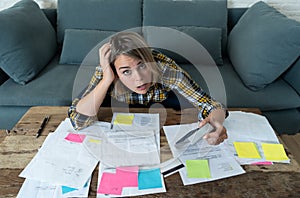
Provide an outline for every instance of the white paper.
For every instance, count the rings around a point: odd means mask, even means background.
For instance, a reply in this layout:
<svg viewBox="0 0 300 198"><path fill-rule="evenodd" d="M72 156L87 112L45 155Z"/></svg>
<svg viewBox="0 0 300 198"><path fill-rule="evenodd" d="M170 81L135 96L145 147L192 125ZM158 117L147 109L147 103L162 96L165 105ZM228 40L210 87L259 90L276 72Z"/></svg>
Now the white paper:
<svg viewBox="0 0 300 198"><path fill-rule="evenodd" d="M138 187L123 187L122 194L120 195L113 195L97 194L97 198L117 197L125 197L142 195L167 192L166 191L164 180L162 175L161 174L162 187L160 188L156 188L139 190ZM98 189L101 179L103 173L105 172L109 172L114 173L115 171L115 169L114 168L110 168L101 163L99 165L98 181L97 188Z"/></svg>
<svg viewBox="0 0 300 198"><path fill-rule="evenodd" d="M86 186L80 189L76 189L70 192L62 194L62 187L60 186L52 185L48 183L29 179L25 179L21 188L17 196L17 198L55 198L76 197L88 197L88 195L90 184L91 179L89 179Z"/></svg>
<svg viewBox="0 0 300 198"><path fill-rule="evenodd" d="M180 169L179 172L184 185L188 185L203 182L212 181L237 175L245 173L243 169L235 159L227 154L224 150L224 145L220 145L216 146L212 146L206 154L198 154L202 152L201 151L196 152L195 148L192 153L188 151L184 153L184 154L180 156L180 160L186 165L186 160L206 159L209 163L209 167L211 176L211 178L188 178L187 175L187 169L185 168Z"/></svg>
<svg viewBox="0 0 300 198"><path fill-rule="evenodd" d="M265 117L257 114L238 111L230 111L229 114L224 123L224 127L227 129L228 137L225 143L226 147L231 155L234 156L237 161L241 164L249 164L266 161L265 157L264 157L262 148L260 143L269 143L278 144L280 143L273 129ZM262 158L260 159L238 158L237 154L233 144L235 142L251 142L255 143ZM279 161L285 163L289 163L290 160Z"/></svg>
<svg viewBox="0 0 300 198"><path fill-rule="evenodd" d="M229 115L225 120L224 122L224 126L227 130L228 136L228 141L234 141L238 139L248 139L260 141L272 142L277 143L279 142L277 137L273 129L266 118L263 116L257 114L238 111L231 111L230 110Z"/></svg>
<svg viewBox="0 0 300 198"><path fill-rule="evenodd" d="M29 179L25 179L21 188L17 196L17 198L54 198L57 190L57 186L55 185L50 185L47 183Z"/></svg>
<svg viewBox="0 0 300 198"><path fill-rule="evenodd" d="M206 155L206 153L213 147L208 145L206 141L201 141L201 139L197 142L195 144L191 144L194 143L193 139L195 135L191 136L187 142L188 143L182 144L177 144L176 146L176 141L189 131L198 127L198 123L194 123L190 124L174 125L167 126L163 126L164 131L172 153L174 158L179 158L187 149L191 150L195 150L196 148L196 154L200 151L199 155ZM202 156L197 156L200 157Z"/></svg>
<svg viewBox="0 0 300 198"><path fill-rule="evenodd" d="M160 127L159 124L159 114L138 113L119 113L115 112L113 115L112 119L113 129L115 130L128 131L126 130L133 131L137 131L152 130L159 131ZM113 124L115 119L118 114L124 114L128 115L130 114L134 116L133 120L132 125L120 124Z"/></svg>
<svg viewBox="0 0 300 198"><path fill-rule="evenodd" d="M66 120L60 124L53 134L47 136L46 140L43 145L35 156L31 161L21 173L20 176L31 179L49 183L55 185L59 185L68 186L74 188L82 188L92 173L98 161L94 156L86 147L83 143L76 143L63 139L68 135L69 131L72 131L73 129L68 120Z"/></svg>
<svg viewBox="0 0 300 198"><path fill-rule="evenodd" d="M130 166L139 165L144 166L151 165L155 165L160 163L160 154L158 145L156 137L160 137L159 136L158 132L154 131L114 131L110 132L108 130L105 134L106 138L102 138L102 146L101 151L102 153L100 161L105 164L111 167L124 166Z"/></svg>
<svg viewBox="0 0 300 198"><path fill-rule="evenodd" d="M102 138L100 161L108 166L112 167L123 166L132 166L136 165L143 166L152 166L160 164L160 141L159 114L131 113L113 113L112 124L116 118L117 114L122 114L125 116L132 115L133 119L132 124L128 125L124 124L114 124L112 130L104 130Z"/></svg>
<svg viewBox="0 0 300 198"><path fill-rule="evenodd" d="M235 159L231 156L225 153L227 150L225 149L224 144L216 145L209 145L205 139L201 139L195 144L185 144L180 147L179 148L177 144L175 147L175 143L182 134L196 127L198 123L191 123L193 124L178 125L164 126L163 128L165 133L171 150L174 157L179 159L184 164L186 164L186 160L207 159L209 163L211 178L188 178L186 167L179 170L180 175L184 185L188 185L202 182L211 181L219 179L237 175L245 173L245 172Z"/></svg>

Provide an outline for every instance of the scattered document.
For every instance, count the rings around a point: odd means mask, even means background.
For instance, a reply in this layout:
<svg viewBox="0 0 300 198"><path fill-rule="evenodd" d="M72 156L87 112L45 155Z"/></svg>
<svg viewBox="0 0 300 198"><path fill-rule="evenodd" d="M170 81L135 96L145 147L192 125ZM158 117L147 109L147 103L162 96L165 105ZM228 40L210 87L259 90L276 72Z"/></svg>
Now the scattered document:
<svg viewBox="0 0 300 198"><path fill-rule="evenodd" d="M159 115L157 114L131 113L114 113L112 120L113 126L111 130L105 130L102 137L101 144L101 154L100 161L108 166L112 167L123 166L132 166L136 165L143 166L151 166L160 164L160 138Z"/></svg>
<svg viewBox="0 0 300 198"><path fill-rule="evenodd" d="M162 174L160 173L160 169L156 168L139 169L137 166L129 167L124 167L110 168L101 163L100 162L99 168L98 185L97 194L97 198L106 197L124 197L142 195L157 193L161 193L166 192L166 190Z"/></svg>
<svg viewBox="0 0 300 198"><path fill-rule="evenodd" d="M224 126L227 130L228 138L225 142L226 147L231 156L235 157L238 162L243 165L248 164L270 164L264 156L264 152L262 146L263 143L275 144L279 144L279 141L273 129L265 117L257 114L238 111L231 111L227 117L224 122ZM234 144L237 144L234 142L248 142L248 144L252 144L256 146L256 150L260 153L256 155L253 159L253 156L248 158L244 156L240 157L238 153ZM248 149L248 152L251 151L255 152L252 147L249 151L249 147L244 144L243 146L238 146L238 150L241 151L241 149ZM282 160L277 162L285 163L289 163L291 161L288 159L286 160Z"/></svg>
<svg viewBox="0 0 300 198"><path fill-rule="evenodd" d="M17 198L57 198L78 197L88 197L88 195L90 184L91 179L89 179L84 187L79 189L67 187L68 186L60 186L52 185L48 183L29 179L25 179L25 180L17 196Z"/></svg>
<svg viewBox="0 0 300 198"><path fill-rule="evenodd" d="M106 131L101 143L101 154L100 161L105 164L111 167L124 166L144 165L142 166L150 165L156 165L160 163L160 151L159 144L157 141L159 137L159 131L153 131Z"/></svg>
<svg viewBox="0 0 300 198"><path fill-rule="evenodd" d="M177 158L184 164L185 168L181 168L179 172L184 185L196 184L197 183L211 181L219 179L233 176L245 173L245 172L236 160L226 152L227 150L223 144L217 145L209 145L205 139L201 139L194 144L187 144L182 147L174 146L179 137L183 135L181 134L188 131L196 127L198 123L191 123L193 124L164 126L163 128L168 142L174 158ZM197 172L197 169L203 168L203 163L207 163L208 165L205 170L207 171L201 173ZM199 174L206 175L206 177L201 178ZM192 162L191 160L197 160Z"/></svg>
<svg viewBox="0 0 300 198"><path fill-rule="evenodd" d="M80 142L76 142L64 139L71 136L69 131L73 130L68 120L61 123L54 133L48 135L43 145L35 156L31 161L21 173L20 176L26 178L30 179L49 183L55 185L72 187L73 188L82 188L88 180L98 162L98 161L90 151L86 148L84 144Z"/></svg>
<svg viewBox="0 0 300 198"><path fill-rule="evenodd" d="M254 142L258 141L263 142L270 142L279 143L278 139L273 129L266 118L264 116L253 113L244 112L238 111L230 111L229 116L225 119L224 124L224 126L227 130L228 136L228 140L226 141L232 142L236 141L243 140L247 141L254 140Z"/></svg>
<svg viewBox="0 0 300 198"><path fill-rule="evenodd" d="M112 123L112 129L122 131L137 131L152 130L159 131L160 127L159 116L159 114L139 113L119 113L115 112L113 115L111 123Z"/></svg>

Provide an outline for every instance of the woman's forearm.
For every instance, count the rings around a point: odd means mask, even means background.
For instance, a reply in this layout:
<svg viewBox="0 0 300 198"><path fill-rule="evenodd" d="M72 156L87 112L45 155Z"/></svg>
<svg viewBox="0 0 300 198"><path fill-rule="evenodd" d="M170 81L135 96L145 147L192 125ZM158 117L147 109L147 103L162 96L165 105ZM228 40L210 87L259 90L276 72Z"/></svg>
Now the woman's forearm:
<svg viewBox="0 0 300 198"><path fill-rule="evenodd" d="M83 114L87 116L93 116L97 115L97 113L106 95L108 90L111 83L112 82L108 82L103 79L99 83L92 91L81 99L78 103L76 107L76 111L81 114Z"/></svg>

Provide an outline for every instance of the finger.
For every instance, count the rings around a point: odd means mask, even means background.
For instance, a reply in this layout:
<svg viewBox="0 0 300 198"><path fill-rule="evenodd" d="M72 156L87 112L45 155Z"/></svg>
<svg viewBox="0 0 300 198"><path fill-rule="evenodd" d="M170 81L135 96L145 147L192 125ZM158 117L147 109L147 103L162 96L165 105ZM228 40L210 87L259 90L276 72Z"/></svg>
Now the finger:
<svg viewBox="0 0 300 198"><path fill-rule="evenodd" d="M204 140L205 138L207 142L212 145L216 145L221 143L226 139L228 138L227 133L224 133L220 135L216 130L215 132L213 132L206 134L203 138Z"/></svg>
<svg viewBox="0 0 300 198"><path fill-rule="evenodd" d="M111 51L109 47L108 49L105 53L105 55L104 53L105 58L109 58L111 53Z"/></svg>
<svg viewBox="0 0 300 198"><path fill-rule="evenodd" d="M111 44L107 43L103 45L102 46L99 50L99 53L104 53L105 55L105 53L109 48L110 50L110 45Z"/></svg>

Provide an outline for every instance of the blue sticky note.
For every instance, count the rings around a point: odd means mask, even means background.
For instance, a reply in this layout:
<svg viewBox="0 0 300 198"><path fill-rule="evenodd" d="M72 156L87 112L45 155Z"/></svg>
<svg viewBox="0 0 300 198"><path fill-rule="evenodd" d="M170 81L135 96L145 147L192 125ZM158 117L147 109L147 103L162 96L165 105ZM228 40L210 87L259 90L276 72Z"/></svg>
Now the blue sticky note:
<svg viewBox="0 0 300 198"><path fill-rule="evenodd" d="M62 186L62 194L68 193L73 191L78 190L76 188L72 188L67 186Z"/></svg>
<svg viewBox="0 0 300 198"><path fill-rule="evenodd" d="M62 194L64 194L74 191L79 189L69 187L67 186L61 186L62 188ZM88 182L86 182L84 186L85 189L88 185Z"/></svg>
<svg viewBox="0 0 300 198"><path fill-rule="evenodd" d="M160 188L162 187L162 183L160 169L150 169L146 170L139 170L138 177L138 188L139 190L155 188Z"/></svg>

